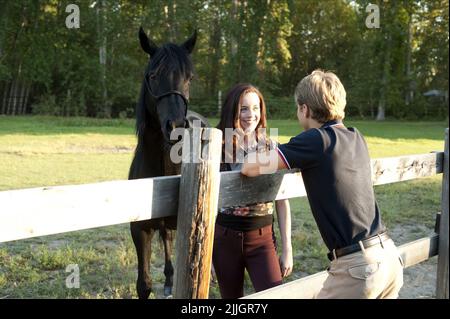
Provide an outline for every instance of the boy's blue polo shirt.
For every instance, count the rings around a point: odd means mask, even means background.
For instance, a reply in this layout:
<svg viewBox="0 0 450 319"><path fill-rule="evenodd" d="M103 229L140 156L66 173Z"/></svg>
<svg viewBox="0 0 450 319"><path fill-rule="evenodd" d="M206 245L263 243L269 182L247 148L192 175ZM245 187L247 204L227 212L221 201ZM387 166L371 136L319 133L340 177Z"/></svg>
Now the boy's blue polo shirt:
<svg viewBox="0 0 450 319"><path fill-rule="evenodd" d="M326 122L320 129L309 129L292 138L288 143L279 146L278 151L288 167L301 169L303 179L311 209L323 239L329 250L345 247L384 231L378 206L375 199L371 177L371 165L367 145L362 135L354 128L345 128L342 123L335 121Z"/></svg>

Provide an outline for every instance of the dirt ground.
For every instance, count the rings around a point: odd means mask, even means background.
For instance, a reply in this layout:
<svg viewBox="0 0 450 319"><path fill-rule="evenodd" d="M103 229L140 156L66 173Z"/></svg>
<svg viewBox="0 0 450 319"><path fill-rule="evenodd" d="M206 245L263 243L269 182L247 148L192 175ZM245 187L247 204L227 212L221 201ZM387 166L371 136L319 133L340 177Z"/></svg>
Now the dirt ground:
<svg viewBox="0 0 450 319"><path fill-rule="evenodd" d="M426 261L414 266L404 269L404 284L399 294L399 299L428 299L435 298L437 266L437 256ZM434 230L418 224L416 225L403 225L395 227L389 231L390 236L392 237L397 246L433 234Z"/></svg>

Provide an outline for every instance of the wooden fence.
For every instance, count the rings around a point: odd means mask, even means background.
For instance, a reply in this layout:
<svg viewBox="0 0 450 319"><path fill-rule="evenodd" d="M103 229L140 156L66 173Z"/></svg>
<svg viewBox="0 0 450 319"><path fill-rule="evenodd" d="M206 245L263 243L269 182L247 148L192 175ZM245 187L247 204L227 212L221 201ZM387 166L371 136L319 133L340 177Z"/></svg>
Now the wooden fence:
<svg viewBox="0 0 450 319"><path fill-rule="evenodd" d="M175 280L175 298L207 298L209 291L212 245L215 215L219 207L307 196L300 172L296 170L279 171L273 174L250 178L243 176L238 172L219 172L221 141L221 131L209 128L195 128L186 131L184 143L189 143L190 151L183 154L182 175L125 181L117 181L80 185L46 187L0 192L0 243L38 236L42 236L174 215L178 215L178 225L176 251L177 257ZM442 184L442 206L436 234L399 246L406 268L438 255L436 298L449 298L448 265L449 236L448 203L448 128L445 133L445 151L425 154L376 159L372 160L372 177L374 185L380 185L427 177L443 173ZM321 272L274 288L250 295L245 298L312 298L321 289L326 273Z"/></svg>

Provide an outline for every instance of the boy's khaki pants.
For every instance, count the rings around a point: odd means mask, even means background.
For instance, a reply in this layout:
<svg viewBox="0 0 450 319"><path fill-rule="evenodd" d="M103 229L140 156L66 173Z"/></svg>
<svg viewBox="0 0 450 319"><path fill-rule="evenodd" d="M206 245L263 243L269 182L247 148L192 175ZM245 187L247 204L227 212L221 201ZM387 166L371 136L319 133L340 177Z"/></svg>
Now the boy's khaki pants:
<svg viewBox="0 0 450 319"><path fill-rule="evenodd" d="M328 270L328 276L316 298L321 299L342 298L349 299L372 298L398 298L398 293L403 284L403 262L393 241L389 239L378 244L362 250L358 252L334 259L331 263Z"/></svg>

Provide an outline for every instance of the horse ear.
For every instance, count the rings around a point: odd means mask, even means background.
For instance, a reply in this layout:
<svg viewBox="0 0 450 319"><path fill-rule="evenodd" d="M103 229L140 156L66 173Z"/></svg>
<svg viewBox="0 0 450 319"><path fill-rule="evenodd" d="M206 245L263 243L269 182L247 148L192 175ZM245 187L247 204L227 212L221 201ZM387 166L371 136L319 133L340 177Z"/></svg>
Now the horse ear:
<svg viewBox="0 0 450 319"><path fill-rule="evenodd" d="M148 38L145 32L142 27L140 27L139 32L139 36L140 44L143 50L151 56L153 56L156 52L158 48L154 42Z"/></svg>
<svg viewBox="0 0 450 319"><path fill-rule="evenodd" d="M197 30L195 30L192 36L185 42L184 42L182 46L187 50L189 54L191 54L194 48L196 42L197 36Z"/></svg>

